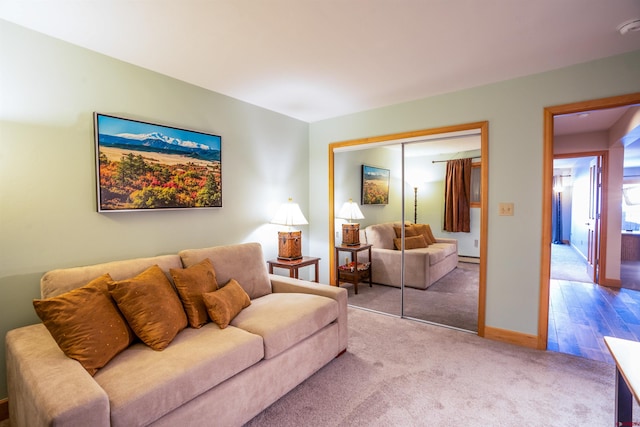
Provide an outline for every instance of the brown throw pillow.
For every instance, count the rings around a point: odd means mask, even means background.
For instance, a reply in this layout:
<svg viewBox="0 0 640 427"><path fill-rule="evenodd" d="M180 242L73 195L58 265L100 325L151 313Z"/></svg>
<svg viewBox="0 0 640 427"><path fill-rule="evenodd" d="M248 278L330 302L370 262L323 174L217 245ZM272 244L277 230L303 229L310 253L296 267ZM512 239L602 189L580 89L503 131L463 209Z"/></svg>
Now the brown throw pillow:
<svg viewBox="0 0 640 427"><path fill-rule="evenodd" d="M427 245L430 245L436 243L435 238L432 233L431 230L430 226L426 224L415 224L413 227L419 236L420 235L424 236Z"/></svg>
<svg viewBox="0 0 640 427"><path fill-rule="evenodd" d="M213 292L203 294L203 299L207 307L210 318L222 329L226 328L232 319L236 317L244 308L248 307L251 303L250 299L248 295L235 279L231 279L224 287Z"/></svg>
<svg viewBox="0 0 640 427"><path fill-rule="evenodd" d="M135 334L147 345L153 349L159 351L167 347L179 332L187 326L187 318L179 298L165 274L158 265L154 265L135 277L110 283L109 291Z"/></svg>
<svg viewBox="0 0 640 427"><path fill-rule="evenodd" d="M411 224L406 224L405 227L405 237L409 237L418 235L418 233L413 229L413 225ZM402 230L400 225L396 226L395 224L394 226L394 230L397 238L401 238L401 232Z"/></svg>
<svg viewBox="0 0 640 427"><path fill-rule="evenodd" d="M173 278L175 285L185 310L189 324L193 328L199 328L209 321L207 310L202 297L202 294L214 291L218 289L215 272L211 262L207 257L204 260L185 269L170 269L170 273Z"/></svg>
<svg viewBox="0 0 640 427"><path fill-rule="evenodd" d="M433 234L431 228L429 224L426 224L426 231L429 237L429 240L434 243L437 243L437 240Z"/></svg>
<svg viewBox="0 0 640 427"><path fill-rule="evenodd" d="M421 235L417 236L406 237L405 242L405 249L408 250L410 249L425 248L428 246L425 241L424 236ZM401 250L401 238L395 238L394 241L394 245L397 250Z"/></svg>
<svg viewBox="0 0 640 427"><path fill-rule="evenodd" d="M83 287L75 289L52 298L34 300L33 304L36 312L59 346L66 356L76 360L92 375L105 365L114 357L129 346L135 337L128 325L109 294L108 285L113 279L106 274L95 279Z"/></svg>

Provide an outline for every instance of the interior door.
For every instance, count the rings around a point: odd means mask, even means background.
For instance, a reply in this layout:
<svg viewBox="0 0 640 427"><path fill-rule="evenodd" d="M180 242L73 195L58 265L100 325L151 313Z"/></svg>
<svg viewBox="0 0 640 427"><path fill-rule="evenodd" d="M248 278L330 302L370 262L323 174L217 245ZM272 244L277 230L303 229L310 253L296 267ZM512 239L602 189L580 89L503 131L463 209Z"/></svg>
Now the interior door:
<svg viewBox="0 0 640 427"><path fill-rule="evenodd" d="M587 272L595 283L599 283L600 236L601 199L602 183L602 156L597 156L590 164L589 206L588 219L587 223L588 233L587 243L588 247L587 252Z"/></svg>

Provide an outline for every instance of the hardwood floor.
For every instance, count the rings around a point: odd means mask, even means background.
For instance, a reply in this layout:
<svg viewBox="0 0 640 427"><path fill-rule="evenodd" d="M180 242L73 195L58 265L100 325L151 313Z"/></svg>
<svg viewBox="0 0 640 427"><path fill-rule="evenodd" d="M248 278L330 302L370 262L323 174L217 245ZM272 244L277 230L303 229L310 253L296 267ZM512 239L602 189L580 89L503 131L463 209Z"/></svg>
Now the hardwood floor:
<svg viewBox="0 0 640 427"><path fill-rule="evenodd" d="M550 296L548 342L547 350L571 354L614 364L603 340L604 335L640 341L640 291L621 288L610 288L588 283L551 279L550 284Z"/></svg>

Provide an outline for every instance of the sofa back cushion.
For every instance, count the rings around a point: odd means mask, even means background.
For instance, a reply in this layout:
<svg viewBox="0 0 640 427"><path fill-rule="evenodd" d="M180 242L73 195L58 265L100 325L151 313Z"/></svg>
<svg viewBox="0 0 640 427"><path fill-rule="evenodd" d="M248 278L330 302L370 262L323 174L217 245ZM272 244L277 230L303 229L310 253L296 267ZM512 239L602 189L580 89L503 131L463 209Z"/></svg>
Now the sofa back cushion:
<svg viewBox="0 0 640 427"><path fill-rule="evenodd" d="M374 248L387 249L394 249L394 240L396 237L395 232L393 227L393 223L383 223L368 226L365 230L367 239L367 243L372 244Z"/></svg>
<svg viewBox="0 0 640 427"><path fill-rule="evenodd" d="M172 255L166 255L147 258L141 258L110 262L86 266L52 270L44 274L40 281L42 298L48 298L53 297L83 286L96 278L105 274L109 274L114 280L121 280L130 278L139 274L154 265L158 265L173 283L169 273L170 268L182 268L182 264L179 256L176 254Z"/></svg>
<svg viewBox="0 0 640 427"><path fill-rule="evenodd" d="M265 259L264 259L260 243L246 243L241 244L195 249L189 249L178 252L185 268L198 263L208 257L213 265L218 283L223 284L234 278L240 284L252 300L271 293L271 285Z"/></svg>

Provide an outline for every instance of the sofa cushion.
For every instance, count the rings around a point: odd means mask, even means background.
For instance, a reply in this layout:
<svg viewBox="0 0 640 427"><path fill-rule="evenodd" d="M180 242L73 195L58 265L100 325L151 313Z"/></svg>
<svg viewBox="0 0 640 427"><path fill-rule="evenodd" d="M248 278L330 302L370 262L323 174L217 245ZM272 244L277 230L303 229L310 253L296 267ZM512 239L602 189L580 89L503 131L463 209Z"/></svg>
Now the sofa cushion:
<svg viewBox="0 0 640 427"><path fill-rule="evenodd" d="M436 243L429 246L427 250L429 254L429 264L433 265L443 260L448 256L457 252L456 244L444 243Z"/></svg>
<svg viewBox="0 0 640 427"><path fill-rule="evenodd" d="M252 300L272 292L267 268L260 244L256 243L243 244L184 250L179 252L183 265L188 267L197 263L206 258L210 259L214 267L218 283L226 283L233 278L238 281Z"/></svg>
<svg viewBox="0 0 640 427"><path fill-rule="evenodd" d="M115 358L93 377L109 396L111 411L111 422L113 426L132 426L149 425L164 415L179 407L238 373L260 361L263 357L263 339L238 328L229 327L223 330L211 322L198 329L187 328L180 332L169 346L162 352L156 352L140 343L134 344ZM217 404L224 405L224 401Z"/></svg>
<svg viewBox="0 0 640 427"><path fill-rule="evenodd" d="M209 259L205 259L200 262L184 269L170 269L170 273L174 280L175 285L183 305L190 326L194 328L198 328L207 323L209 319L208 313L202 297L204 293L212 292L218 289L215 271Z"/></svg>
<svg viewBox="0 0 640 427"><path fill-rule="evenodd" d="M393 239L396 238L395 232L392 223L384 223L382 224L376 224L368 226L365 231L366 233L368 243L373 245L373 247L383 249L394 249L394 243Z"/></svg>
<svg viewBox="0 0 640 427"><path fill-rule="evenodd" d="M205 304L210 318L222 329L226 328L231 320L237 316L243 309L252 304L248 295L236 280L232 279L223 287L215 292L206 293L202 295Z"/></svg>
<svg viewBox="0 0 640 427"><path fill-rule="evenodd" d="M135 334L146 344L156 350L163 350L173 339L178 332L187 326L187 318L179 298L165 274L158 265L154 265L136 276L131 278L109 283L109 291Z"/></svg>
<svg viewBox="0 0 640 427"><path fill-rule="evenodd" d="M408 250L410 249L425 248L428 246L424 236L420 235L405 237L405 249ZM395 238L394 243L395 249L400 250L402 249L402 238Z"/></svg>
<svg viewBox="0 0 640 427"><path fill-rule="evenodd" d="M92 375L109 362L112 358L125 349L132 343L135 336L109 294L107 284L113 281L108 274L104 274L84 286L54 297L33 301L35 310L54 339L66 356L76 360Z"/></svg>
<svg viewBox="0 0 640 427"><path fill-rule="evenodd" d="M311 294L289 293L274 293L252 300L252 305L246 308L232 320L231 325L261 336L264 341L264 350L266 359L274 357L318 331L338 318L339 304L333 299Z"/></svg>

